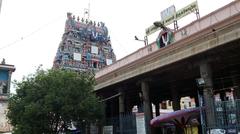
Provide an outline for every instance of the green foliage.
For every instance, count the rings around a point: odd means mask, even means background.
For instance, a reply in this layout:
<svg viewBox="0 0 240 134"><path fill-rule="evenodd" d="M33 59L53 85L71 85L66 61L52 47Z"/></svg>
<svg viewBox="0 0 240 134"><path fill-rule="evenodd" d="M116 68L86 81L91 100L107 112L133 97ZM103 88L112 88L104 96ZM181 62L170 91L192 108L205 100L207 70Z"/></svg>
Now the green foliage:
<svg viewBox="0 0 240 134"><path fill-rule="evenodd" d="M98 99L93 92L93 87L95 83L93 75L89 75L85 73L77 73L69 71L59 70L50 70L46 71L38 69L36 73L23 79L21 82L15 82L17 94L11 97L9 103L9 111L7 115L11 123L14 127L14 134L26 134L59 133L59 131L62 131L70 126L73 121L79 124L83 121L91 122L101 118L103 114L102 104L100 103Z"/></svg>

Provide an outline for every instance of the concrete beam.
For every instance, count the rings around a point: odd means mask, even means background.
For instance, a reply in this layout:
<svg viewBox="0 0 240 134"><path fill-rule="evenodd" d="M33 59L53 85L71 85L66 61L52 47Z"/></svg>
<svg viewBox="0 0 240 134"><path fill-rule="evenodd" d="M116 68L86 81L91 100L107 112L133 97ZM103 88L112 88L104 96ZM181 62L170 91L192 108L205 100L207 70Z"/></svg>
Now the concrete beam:
<svg viewBox="0 0 240 134"><path fill-rule="evenodd" d="M185 40L178 42L173 43L172 45L166 46L166 48L163 48L156 51L131 64L119 69L116 71L111 72L105 76L96 79L97 81L97 85L95 86L95 90L98 90L103 88L120 82L140 75L160 68L165 66L176 62L190 57L207 51L215 48L220 46L227 45L227 43L236 40L240 39L240 15L238 16L234 16L237 18L232 18L238 21L227 25L226 25L220 29L216 30L217 31L211 32L207 31L203 36L201 32L201 36L197 36L190 38L192 39Z"/></svg>

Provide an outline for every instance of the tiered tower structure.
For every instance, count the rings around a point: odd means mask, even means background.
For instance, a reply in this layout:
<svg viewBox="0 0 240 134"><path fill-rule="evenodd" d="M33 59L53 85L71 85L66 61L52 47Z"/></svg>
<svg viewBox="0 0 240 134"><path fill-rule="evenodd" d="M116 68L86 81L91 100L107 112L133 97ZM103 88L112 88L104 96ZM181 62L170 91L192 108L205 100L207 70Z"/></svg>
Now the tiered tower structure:
<svg viewBox="0 0 240 134"><path fill-rule="evenodd" d="M58 48L53 64L53 68L58 69L67 69L77 71L96 71L106 66L111 64L116 61L116 57L113 51L111 44L110 38L108 35L108 30L103 22L97 22L86 19L80 19L79 17L75 18L75 16L70 13L67 13L67 19L65 25L65 31L63 35L62 40Z"/></svg>

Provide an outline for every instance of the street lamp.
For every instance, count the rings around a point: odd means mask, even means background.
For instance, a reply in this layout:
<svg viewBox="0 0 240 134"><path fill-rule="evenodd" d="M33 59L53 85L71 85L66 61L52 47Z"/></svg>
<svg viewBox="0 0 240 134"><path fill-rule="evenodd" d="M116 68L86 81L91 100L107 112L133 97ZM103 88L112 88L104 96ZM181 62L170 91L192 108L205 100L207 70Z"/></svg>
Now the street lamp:
<svg viewBox="0 0 240 134"><path fill-rule="evenodd" d="M164 24L163 24L159 21L157 21L153 23L156 27L164 28L165 27Z"/></svg>
<svg viewBox="0 0 240 134"><path fill-rule="evenodd" d="M201 95L199 90L201 89L205 86L205 82L203 78L197 78L196 81L198 88L197 92L198 96L198 100L200 108L200 118L202 126L201 129L202 127L202 133L205 134L205 132L203 127L205 127L205 120L204 122L202 107L203 109L203 99L202 95Z"/></svg>
<svg viewBox="0 0 240 134"><path fill-rule="evenodd" d="M148 40L147 35L146 37L145 35L143 40L138 38L137 36L134 36L135 40L144 42L144 45L147 46L148 44Z"/></svg>

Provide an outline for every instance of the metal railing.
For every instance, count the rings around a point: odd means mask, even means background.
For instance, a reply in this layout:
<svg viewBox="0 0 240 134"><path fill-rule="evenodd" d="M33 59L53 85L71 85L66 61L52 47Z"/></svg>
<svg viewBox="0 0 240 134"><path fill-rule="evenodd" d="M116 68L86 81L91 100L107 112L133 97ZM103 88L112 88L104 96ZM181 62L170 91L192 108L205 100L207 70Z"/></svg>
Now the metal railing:
<svg viewBox="0 0 240 134"><path fill-rule="evenodd" d="M108 126L113 126L113 133L116 134L136 134L136 115L133 113L125 113L127 114L122 114L118 117L107 118L105 122L105 125Z"/></svg>
<svg viewBox="0 0 240 134"><path fill-rule="evenodd" d="M214 126L207 126L206 129L208 132L213 131L220 131L224 134L239 134L240 132L240 100L232 100L230 101L223 101L215 102L215 118L216 120Z"/></svg>

